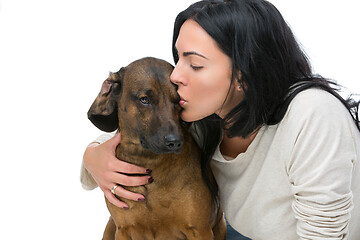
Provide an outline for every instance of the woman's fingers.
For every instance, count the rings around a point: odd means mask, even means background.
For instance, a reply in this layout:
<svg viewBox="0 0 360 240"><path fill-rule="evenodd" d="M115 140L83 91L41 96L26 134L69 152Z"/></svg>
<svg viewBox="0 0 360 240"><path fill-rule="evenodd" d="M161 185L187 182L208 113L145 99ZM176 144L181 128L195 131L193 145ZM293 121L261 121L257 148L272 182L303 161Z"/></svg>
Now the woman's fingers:
<svg viewBox="0 0 360 240"><path fill-rule="evenodd" d="M117 198L115 197L118 196L127 199L141 202L145 201L145 197L143 195L136 193L131 192L123 188L122 186L118 185L117 186L114 190L115 195L113 194L111 190L103 190L106 198L107 198L109 202L116 206L120 208L127 209L129 208L127 204L121 201ZM113 186L111 188L112 190L115 185L114 183Z"/></svg>
<svg viewBox="0 0 360 240"><path fill-rule="evenodd" d="M115 197L115 195L108 190L103 190L105 196L108 200L111 203L116 206L120 208L127 209L129 208L127 204L121 201Z"/></svg>
<svg viewBox="0 0 360 240"><path fill-rule="evenodd" d="M113 173L111 177L111 180L116 183L120 185L127 186L139 186L147 184L154 182L153 181L152 177L148 175L142 176L128 176L123 174L117 173Z"/></svg>
<svg viewBox="0 0 360 240"><path fill-rule="evenodd" d="M151 183L153 180L150 174L152 170L119 160L115 155L116 148L121 140L121 134L119 133L110 139L102 144L91 147L88 147L86 157L87 161L85 166L92 175L94 179L105 195L109 202L120 208L128 208L127 204L119 200L111 191L111 190L116 184L117 186L114 193L121 198L136 201L146 201L143 195L126 190L121 186L139 186ZM133 174L140 174L140 176L130 176ZM85 156L84 158L84 164L85 162Z"/></svg>
<svg viewBox="0 0 360 240"><path fill-rule="evenodd" d="M116 195L123 198L128 199L135 201L141 201L139 202L145 201L145 197L142 195L141 194L132 192L125 189L122 186L118 185L117 186L114 191Z"/></svg>
<svg viewBox="0 0 360 240"><path fill-rule="evenodd" d="M152 170L142 167L133 164L127 163L129 162L119 161L117 158L116 161L112 162L113 165L112 168L117 170L117 172L125 173L130 174L150 174Z"/></svg>

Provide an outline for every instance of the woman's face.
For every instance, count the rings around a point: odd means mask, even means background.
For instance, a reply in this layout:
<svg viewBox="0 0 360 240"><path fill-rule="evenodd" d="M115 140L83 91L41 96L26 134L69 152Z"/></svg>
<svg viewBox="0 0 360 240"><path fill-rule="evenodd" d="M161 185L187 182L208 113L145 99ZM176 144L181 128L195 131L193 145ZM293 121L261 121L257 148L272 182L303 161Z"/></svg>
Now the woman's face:
<svg viewBox="0 0 360 240"><path fill-rule="evenodd" d="M187 122L199 120L215 113L222 118L243 99L243 92L235 81L231 88L232 64L231 59L221 51L217 44L200 25L193 20L186 20L181 28L175 46L178 52L179 59L170 77L171 81L178 86L178 93L181 99L180 104L183 109L181 115L182 119Z"/></svg>

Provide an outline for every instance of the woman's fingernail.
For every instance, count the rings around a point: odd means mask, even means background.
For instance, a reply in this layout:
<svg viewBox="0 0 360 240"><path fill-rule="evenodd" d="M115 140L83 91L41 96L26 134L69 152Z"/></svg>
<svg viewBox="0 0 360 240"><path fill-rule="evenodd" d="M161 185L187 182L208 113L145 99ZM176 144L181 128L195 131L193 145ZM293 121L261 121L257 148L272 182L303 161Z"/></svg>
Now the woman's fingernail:
<svg viewBox="0 0 360 240"><path fill-rule="evenodd" d="M128 206L124 206L123 209L128 210L129 210L129 207Z"/></svg>
<svg viewBox="0 0 360 240"><path fill-rule="evenodd" d="M152 183L154 181L152 177L151 176L148 180L148 183Z"/></svg>
<svg viewBox="0 0 360 240"><path fill-rule="evenodd" d="M137 201L142 202L146 201L145 200L145 198L138 198Z"/></svg>
<svg viewBox="0 0 360 240"><path fill-rule="evenodd" d="M146 173L149 174L153 171L150 169L146 169Z"/></svg>

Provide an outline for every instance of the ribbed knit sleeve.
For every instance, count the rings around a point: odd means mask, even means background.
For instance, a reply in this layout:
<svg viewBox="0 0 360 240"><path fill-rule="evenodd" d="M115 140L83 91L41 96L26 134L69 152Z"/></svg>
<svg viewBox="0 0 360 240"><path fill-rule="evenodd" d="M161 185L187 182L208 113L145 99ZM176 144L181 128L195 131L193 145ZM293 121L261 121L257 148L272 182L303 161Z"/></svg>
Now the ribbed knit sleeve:
<svg viewBox="0 0 360 240"><path fill-rule="evenodd" d="M97 184L91 175L85 168L82 161L81 167L80 178L80 179L82 186L85 190L92 190L97 187ZM105 142L114 136L114 133L108 133L100 135L97 139L96 139L90 143L97 143L101 144Z"/></svg>
<svg viewBox="0 0 360 240"><path fill-rule="evenodd" d="M297 233L300 239L347 239L349 230L348 228L350 217L350 212L353 207L353 197L351 189L351 179L357 152L354 139L355 125L346 109L343 106L336 98L323 91L319 91L315 98L313 96L310 101L306 101L306 96L302 97L302 103L292 103L301 107L297 110L302 114L296 114L296 119L288 120L295 122L293 131L298 133L292 152L292 156L287 165L287 171L292 188L291 190L294 196L294 200L292 206L297 222Z"/></svg>

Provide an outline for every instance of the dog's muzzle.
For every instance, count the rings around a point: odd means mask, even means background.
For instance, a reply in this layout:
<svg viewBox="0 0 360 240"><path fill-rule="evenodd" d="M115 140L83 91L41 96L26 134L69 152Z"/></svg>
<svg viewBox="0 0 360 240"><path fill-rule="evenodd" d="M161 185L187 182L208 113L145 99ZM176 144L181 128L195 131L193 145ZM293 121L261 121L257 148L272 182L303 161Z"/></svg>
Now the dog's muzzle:
<svg viewBox="0 0 360 240"><path fill-rule="evenodd" d="M146 149L148 149L153 152L157 154L172 153L180 153L182 149L183 145L183 137L180 135L175 134L171 133L166 135L161 138L157 138L153 137L149 139L149 141L145 140L145 138L140 138L141 145Z"/></svg>
<svg viewBox="0 0 360 240"><path fill-rule="evenodd" d="M183 141L180 137L179 135L171 134L164 136L164 142L166 146L169 151L173 151L176 152L181 150L183 145Z"/></svg>

